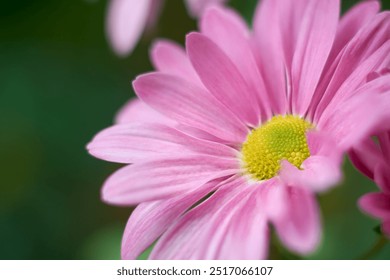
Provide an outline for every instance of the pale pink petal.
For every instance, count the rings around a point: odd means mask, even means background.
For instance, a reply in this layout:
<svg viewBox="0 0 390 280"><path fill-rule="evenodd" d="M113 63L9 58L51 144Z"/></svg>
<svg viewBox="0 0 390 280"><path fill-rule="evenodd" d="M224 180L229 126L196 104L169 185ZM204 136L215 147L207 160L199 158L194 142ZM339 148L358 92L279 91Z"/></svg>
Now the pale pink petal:
<svg viewBox="0 0 390 280"><path fill-rule="evenodd" d="M210 94L202 88L185 80L178 77L160 73L152 73L138 77L133 84L137 95L146 103L155 109L177 121L182 123L205 131L220 138L233 142L241 143L245 138L248 132L248 128L241 122L217 100Z"/></svg>
<svg viewBox="0 0 390 280"><path fill-rule="evenodd" d="M145 0L141 1L133 0L110 0L108 11L106 26L107 35L114 51L119 55L124 56L131 52L137 43L144 29L149 15L151 0Z"/></svg>
<svg viewBox="0 0 390 280"><path fill-rule="evenodd" d="M186 45L188 54L192 64L206 88L221 102L243 121L247 124L253 126L257 126L259 122L259 117L256 96L250 92L249 88L241 74L228 56L212 41L204 35L197 33L191 33L187 36Z"/></svg>
<svg viewBox="0 0 390 280"><path fill-rule="evenodd" d="M379 147L369 138L364 140L360 144L356 145L350 150L348 154L351 161L358 170L372 180L374 177L374 170L377 164L383 161L381 152Z"/></svg>
<svg viewBox="0 0 390 280"><path fill-rule="evenodd" d="M132 205L148 201L161 199L178 195L201 186L212 180L236 173L238 168L236 160L203 155L189 155L184 156L174 157L163 156L161 159L157 158L152 161L146 161L124 167L118 170L107 179L102 189L102 198L106 203L121 205Z"/></svg>
<svg viewBox="0 0 390 280"><path fill-rule="evenodd" d="M185 51L181 46L171 41L165 40L159 40L153 44L151 51L151 57L154 67L158 70L165 73L169 74L176 75L185 79L201 84L201 83L189 60Z"/></svg>
<svg viewBox="0 0 390 280"><path fill-rule="evenodd" d="M340 4L340 0L318 0L316 1L307 1L307 7L304 14L298 36L292 63L291 75L292 83L292 97L293 113L304 115L307 110L331 49L336 32L338 23Z"/></svg>
<svg viewBox="0 0 390 280"><path fill-rule="evenodd" d="M120 109L115 118L115 123L122 124L130 123L135 122L144 122L163 123L169 125L176 124L172 119L166 117L158 112L147 105L141 100L137 98L132 98Z"/></svg>
<svg viewBox="0 0 390 280"><path fill-rule="evenodd" d="M302 187L304 187L316 192L321 192L327 190L332 187L336 186L341 180L342 176L341 171L341 166L336 162L329 158L325 156L311 156L302 163L301 170L287 161L282 161L281 166L280 176L282 180L285 184Z"/></svg>
<svg viewBox="0 0 390 280"><path fill-rule="evenodd" d="M317 206L314 195L309 191L303 188L289 187L285 187L286 194L286 198L285 202L287 211L284 216L274 221L274 224L278 235L283 243L292 251L302 254L307 254L314 251L317 247L320 241L321 235L321 228L320 219Z"/></svg>
<svg viewBox="0 0 390 280"><path fill-rule="evenodd" d="M366 212L371 215L372 215L377 218L384 219L389 219L390 215L390 196L382 193L370 193L365 195L359 199L359 206Z"/></svg>
<svg viewBox="0 0 390 280"><path fill-rule="evenodd" d="M195 203L211 191L218 185L218 181L215 181L208 183L194 191L168 199L151 202L142 203L138 205L131 215L126 226L122 241L122 247L121 251L122 259L134 259L144 251L148 247L171 225L189 208Z"/></svg>
<svg viewBox="0 0 390 280"><path fill-rule="evenodd" d="M255 259L264 257L266 253L267 230L264 215L259 211L255 211L257 208L256 197L251 196L255 189L245 185L245 179L239 177L225 183L219 190L208 199L187 213L172 227L165 233L157 243L150 256L153 259L204 259L208 258L227 259L234 258L251 259ZM246 214L244 220L242 213Z"/></svg>
<svg viewBox="0 0 390 280"><path fill-rule="evenodd" d="M156 156L165 155L179 155L195 153L234 158L238 152L234 149L228 146L213 142L194 138L168 126L156 123L144 123L136 124L137 123L117 125L106 129L97 134L87 147L89 153L96 157L109 161L124 163L132 163L152 159Z"/></svg>
<svg viewBox="0 0 390 280"><path fill-rule="evenodd" d="M240 16L232 10L225 8L211 8L206 11L202 18L200 25L201 32L217 44L219 48L225 52L236 66L249 86L252 93L258 97L258 110L261 106L261 112L265 119L272 115L271 106L268 100L268 95L254 57L249 40L250 36L248 28L246 24Z"/></svg>
<svg viewBox="0 0 390 280"><path fill-rule="evenodd" d="M212 6L220 5L224 4L227 0L186 0L185 3L189 12L193 17L197 17L201 16L206 8Z"/></svg>

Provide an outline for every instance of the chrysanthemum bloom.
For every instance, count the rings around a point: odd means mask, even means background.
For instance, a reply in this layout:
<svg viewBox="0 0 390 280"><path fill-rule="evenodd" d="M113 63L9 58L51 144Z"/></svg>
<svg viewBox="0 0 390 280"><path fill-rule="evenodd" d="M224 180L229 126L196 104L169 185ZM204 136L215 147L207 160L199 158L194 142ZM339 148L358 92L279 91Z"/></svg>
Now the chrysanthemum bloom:
<svg viewBox="0 0 390 280"><path fill-rule="evenodd" d="M364 174L374 181L375 181L379 188L380 192L369 193L361 197L359 201L360 207L366 212L382 221L382 231L386 236L390 238L390 131L381 133L378 137L378 145L370 139L360 144L359 147L355 147L350 153L355 166Z"/></svg>
<svg viewBox="0 0 390 280"><path fill-rule="evenodd" d="M102 190L103 201L118 205L138 205L128 221L122 242L122 258L133 259L157 240L150 255L151 259L259 259L267 257L269 233L269 223L273 226L282 243L293 252L305 254L314 251L320 241L321 225L315 194L328 189L340 181L342 156L363 139L377 131L390 126L389 95L380 94L390 86L388 75L368 82L366 76L390 63L390 14L379 12L379 4L375 1L363 2L339 19L340 2L336 0L299 1L263 0L255 13L253 33L249 31L243 20L231 10L216 8L207 10L200 22L200 33L192 33L187 36L185 51L173 43L162 41L154 44L151 57L158 71L140 76L132 83L140 101L132 103L119 114L117 124L99 133L88 146L89 152L98 158L128 164L108 178Z"/></svg>
<svg viewBox="0 0 390 280"><path fill-rule="evenodd" d="M106 25L106 34L113 49L118 55L123 56L128 55L133 50L145 29L151 29L155 24L161 10L164 0L111 0L109 4ZM190 14L194 17L199 17L207 6L225 3L227 0L186 0L185 2Z"/></svg>

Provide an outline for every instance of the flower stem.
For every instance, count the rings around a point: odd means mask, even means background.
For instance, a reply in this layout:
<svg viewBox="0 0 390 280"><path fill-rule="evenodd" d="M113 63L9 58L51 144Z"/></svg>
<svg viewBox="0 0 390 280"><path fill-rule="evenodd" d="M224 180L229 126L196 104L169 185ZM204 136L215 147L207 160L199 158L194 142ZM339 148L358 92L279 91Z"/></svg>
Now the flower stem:
<svg viewBox="0 0 390 280"><path fill-rule="evenodd" d="M361 255L358 259L363 260L368 260L373 258L376 254L380 252L385 245L386 245L388 240L387 239L384 235L380 235L380 236L376 242L371 248Z"/></svg>

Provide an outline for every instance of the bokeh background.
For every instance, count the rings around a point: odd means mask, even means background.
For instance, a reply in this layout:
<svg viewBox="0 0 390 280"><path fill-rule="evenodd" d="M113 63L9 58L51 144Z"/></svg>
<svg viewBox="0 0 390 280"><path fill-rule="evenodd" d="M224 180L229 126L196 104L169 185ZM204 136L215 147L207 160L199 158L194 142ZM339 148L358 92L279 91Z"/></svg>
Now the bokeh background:
<svg viewBox="0 0 390 280"><path fill-rule="evenodd" d="M145 35L131 56L124 58L116 57L107 44L104 29L107 1L67 0L3 0L0 12L0 243L0 259L119 259L121 236L128 217L133 209L109 206L100 201L100 187L107 176L120 166L95 159L87 154L85 146L95 133L111 124L116 112L134 94L130 82L139 74L152 69L148 56L148 50L153 38L164 37L183 43L186 32L196 29L196 22L188 16L182 0L167 0L155 31ZM374 229L379 223L363 214L356 208L356 201L361 194L377 189L372 183L361 175L345 160L345 179L342 185L319 197L323 215L324 232L322 247L308 259L355 259L374 245L379 236ZM229 4L234 7L250 22L257 0L231 0ZM273 237L271 249L271 258L296 258L279 246L277 238ZM382 259L390 259L390 244L374 257ZM343 1L344 10L357 1ZM390 1L384 0L383 7L389 9Z"/></svg>

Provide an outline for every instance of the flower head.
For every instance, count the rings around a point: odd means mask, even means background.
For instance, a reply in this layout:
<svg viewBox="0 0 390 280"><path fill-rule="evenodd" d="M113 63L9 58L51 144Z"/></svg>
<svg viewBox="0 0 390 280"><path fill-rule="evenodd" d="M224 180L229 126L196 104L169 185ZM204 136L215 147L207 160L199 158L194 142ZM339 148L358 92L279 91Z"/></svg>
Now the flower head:
<svg viewBox="0 0 390 280"><path fill-rule="evenodd" d="M111 204L126 205L139 204L129 219L123 238L122 258L134 258L158 239L149 258L164 259L258 259L267 257L269 233L269 224L273 224L278 236L285 246L296 253L307 254L316 249L321 237L320 220L315 194L336 185L341 179L342 156L358 143L376 131L390 126L388 109L390 97L381 93L389 87L389 76L367 81L369 74L385 67L390 62L390 17L388 13L379 13L379 4L375 1L360 3L339 20L339 0L298 1L262 0L256 12L253 33L248 29L244 21L233 11L221 8L209 8L200 21L200 32L189 33L186 42L186 52L174 43L161 41L154 45L151 56L157 71L139 76L132 84L140 100L122 110L117 124L99 133L88 146L89 152L98 158L129 164L115 173L105 182L102 192L103 200ZM139 112L139 105L149 112L147 119L133 117Z"/></svg>

